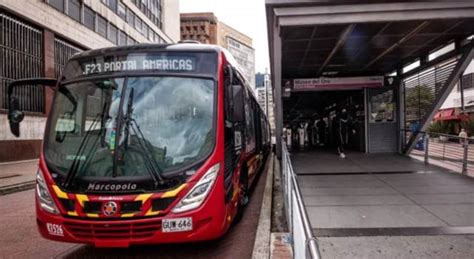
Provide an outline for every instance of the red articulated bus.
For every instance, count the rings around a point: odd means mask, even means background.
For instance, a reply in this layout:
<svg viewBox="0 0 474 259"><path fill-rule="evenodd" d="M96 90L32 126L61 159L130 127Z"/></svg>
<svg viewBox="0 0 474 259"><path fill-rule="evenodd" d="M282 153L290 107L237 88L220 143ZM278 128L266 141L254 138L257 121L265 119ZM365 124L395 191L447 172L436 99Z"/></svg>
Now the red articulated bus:
<svg viewBox="0 0 474 259"><path fill-rule="evenodd" d="M249 191L270 151L270 136L269 123L232 56L224 49L211 45L183 43L167 45L142 45L108 48L83 52L71 57L58 80L41 78L14 81L9 87L9 122L13 134L19 135L19 124L24 116L15 93L21 86L42 85L54 87L54 99L47 123L37 176L36 197L37 225L42 236L52 240L90 244L100 247L126 247L131 245L201 241L219 238L242 216L242 211L248 200Z"/></svg>

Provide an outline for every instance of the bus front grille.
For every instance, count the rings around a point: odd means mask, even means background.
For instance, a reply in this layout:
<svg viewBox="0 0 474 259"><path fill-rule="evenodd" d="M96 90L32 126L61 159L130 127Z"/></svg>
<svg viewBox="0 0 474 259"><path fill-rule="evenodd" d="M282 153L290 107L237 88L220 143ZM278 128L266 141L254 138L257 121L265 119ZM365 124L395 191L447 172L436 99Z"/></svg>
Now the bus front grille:
<svg viewBox="0 0 474 259"><path fill-rule="evenodd" d="M86 224L65 222L64 225L67 230L74 236L77 238L90 239L138 239L147 238L152 236L161 229L161 222L132 223L127 224L121 223L102 223Z"/></svg>

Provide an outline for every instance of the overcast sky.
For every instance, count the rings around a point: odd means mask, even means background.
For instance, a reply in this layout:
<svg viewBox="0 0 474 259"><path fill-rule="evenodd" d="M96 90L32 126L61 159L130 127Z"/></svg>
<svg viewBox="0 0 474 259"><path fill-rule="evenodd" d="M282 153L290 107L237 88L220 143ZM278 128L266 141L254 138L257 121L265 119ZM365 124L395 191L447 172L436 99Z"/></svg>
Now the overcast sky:
<svg viewBox="0 0 474 259"><path fill-rule="evenodd" d="M255 72L264 72L265 68L269 68L268 46L266 24L264 0L180 0L180 13L191 12L213 12L219 20L239 31L249 36L253 39L253 46L255 50L255 58L256 62L255 67Z"/></svg>

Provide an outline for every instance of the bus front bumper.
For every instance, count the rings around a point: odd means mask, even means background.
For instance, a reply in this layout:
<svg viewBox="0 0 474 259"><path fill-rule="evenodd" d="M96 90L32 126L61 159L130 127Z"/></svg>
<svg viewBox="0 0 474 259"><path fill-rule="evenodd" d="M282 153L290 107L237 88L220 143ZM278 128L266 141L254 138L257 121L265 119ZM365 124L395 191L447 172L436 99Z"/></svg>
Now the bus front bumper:
<svg viewBox="0 0 474 259"><path fill-rule="evenodd" d="M132 245L170 243L177 243L201 241L215 239L223 235L230 225L230 221L225 219L224 213L215 213L214 215L207 213L192 213L180 215L168 215L161 217L144 218L140 219L114 220L98 220L67 218L60 215L55 215L47 213L37 207L37 223L39 231L44 238L57 241L77 243L84 243L93 245L97 247L128 247ZM163 232L162 223L164 219L175 218L192 217L192 230L177 232Z"/></svg>

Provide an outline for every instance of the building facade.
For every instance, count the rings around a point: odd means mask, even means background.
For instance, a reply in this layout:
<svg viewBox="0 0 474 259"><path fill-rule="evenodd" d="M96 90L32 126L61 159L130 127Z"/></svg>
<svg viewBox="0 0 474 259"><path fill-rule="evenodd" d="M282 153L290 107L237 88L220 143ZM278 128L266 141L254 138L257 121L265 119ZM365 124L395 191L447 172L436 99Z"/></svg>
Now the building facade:
<svg viewBox="0 0 474 259"><path fill-rule="evenodd" d="M205 44L215 44L226 48L234 57L239 64L243 72L253 89L255 89L255 52L252 46L252 39L248 36L242 33L220 21L217 18L213 13L185 13L181 15L181 40L189 40L198 41Z"/></svg>
<svg viewBox="0 0 474 259"><path fill-rule="evenodd" d="M7 117L8 102L7 97L7 84L16 79L38 77L58 77L67 60L75 53L85 50L121 45L131 45L139 43L170 43L179 41L179 9L178 2L174 0L52 0L0 0L0 147L0 162L33 159L38 157L44 130L46 117L48 113L53 94L51 90L33 86L23 88L22 92L17 93L20 100L20 108L27 113L21 127L21 136L17 139L10 133Z"/></svg>
<svg viewBox="0 0 474 259"><path fill-rule="evenodd" d="M181 40L189 40L198 41L205 44L218 44L217 31L218 21L213 13L181 13L180 16L181 26L180 24Z"/></svg>
<svg viewBox="0 0 474 259"><path fill-rule="evenodd" d="M455 132L449 132L452 134L458 134L464 123L471 121L471 126L474 119L474 58L466 69L458 82L448 96L438 112L434 117L434 121L446 121L453 122L455 126L454 128ZM469 136L474 136L474 129L471 127L467 129Z"/></svg>
<svg viewBox="0 0 474 259"><path fill-rule="evenodd" d="M262 74L258 73L263 76L263 85L257 84L256 91L257 101L264 111L269 121L271 129L271 134L274 138L275 128L274 106L273 99L273 95L271 81L271 77L269 73Z"/></svg>

